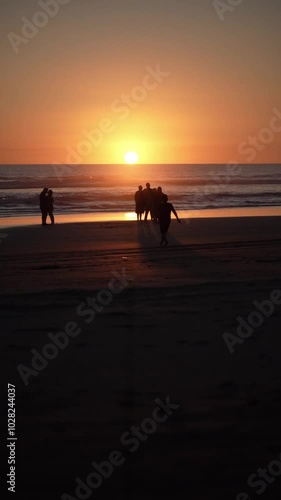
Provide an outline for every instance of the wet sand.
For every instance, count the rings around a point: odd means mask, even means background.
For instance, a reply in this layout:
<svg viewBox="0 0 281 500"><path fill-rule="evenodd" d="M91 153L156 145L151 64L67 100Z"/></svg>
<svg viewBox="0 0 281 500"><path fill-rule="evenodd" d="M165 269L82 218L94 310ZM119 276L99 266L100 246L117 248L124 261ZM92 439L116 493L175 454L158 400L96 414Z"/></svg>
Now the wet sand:
<svg viewBox="0 0 281 500"><path fill-rule="evenodd" d="M277 206L271 206L269 207L253 207L205 209L199 210L177 210L179 215L183 219L213 218L238 217L270 217L281 216L281 207ZM136 214L133 212L113 212L107 211L105 212L96 212L69 214L55 214L56 223L61 224L66 224L89 222L120 222L136 220ZM10 227L23 227L35 225L37 226L40 221L40 215L31 215L27 216L0 217L0 229L3 230Z"/></svg>

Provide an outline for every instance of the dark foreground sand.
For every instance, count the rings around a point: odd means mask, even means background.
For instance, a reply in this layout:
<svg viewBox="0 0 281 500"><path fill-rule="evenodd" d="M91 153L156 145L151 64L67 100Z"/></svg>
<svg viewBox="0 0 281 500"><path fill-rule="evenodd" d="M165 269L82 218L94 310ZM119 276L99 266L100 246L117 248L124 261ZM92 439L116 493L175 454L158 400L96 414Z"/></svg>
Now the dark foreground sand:
<svg viewBox="0 0 281 500"><path fill-rule="evenodd" d="M274 290L281 289L281 242L279 217L247 218L192 220L189 225L172 223L169 248L160 249L158 228L150 223L138 227L137 222L81 224L6 229L0 247L1 274L2 366L5 381L16 385L16 430L17 438L16 498L43 500L75 498L76 478L83 480L94 470L91 463L105 461L113 450L119 449L125 459L90 497L86 491L83 498L107 498L140 500L160 498L202 500L232 500L243 490L251 499L258 498L257 489L247 485L248 477L279 457L281 452L281 373L280 364L281 342L281 305L275 304L269 317L262 316L262 324L230 353L222 336L227 331L237 336L238 316L246 320L250 313L257 310L253 302L267 300ZM26 387L17 369L19 363L31 368L32 348L40 352L49 341L48 334L62 332L69 321L77 323L81 331L37 376L31 375ZM167 396L180 407L131 453L132 446L121 444L120 437L133 425L138 426L154 412L156 398L165 400ZM110 303L87 324L88 316L79 315L76 308L91 298L95 299L101 289L107 289L116 273L129 277L122 292L113 295ZM262 498L280 498L281 474L267 488Z"/></svg>

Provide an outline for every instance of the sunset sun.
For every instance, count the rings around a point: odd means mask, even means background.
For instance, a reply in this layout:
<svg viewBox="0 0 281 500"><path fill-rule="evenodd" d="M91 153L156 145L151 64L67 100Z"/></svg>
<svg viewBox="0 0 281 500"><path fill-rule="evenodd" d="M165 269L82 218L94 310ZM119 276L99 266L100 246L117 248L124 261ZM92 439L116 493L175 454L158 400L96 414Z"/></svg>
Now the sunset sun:
<svg viewBox="0 0 281 500"><path fill-rule="evenodd" d="M127 152L124 157L125 160L127 164L134 164L138 162L139 157L137 153L130 151L132 152Z"/></svg>

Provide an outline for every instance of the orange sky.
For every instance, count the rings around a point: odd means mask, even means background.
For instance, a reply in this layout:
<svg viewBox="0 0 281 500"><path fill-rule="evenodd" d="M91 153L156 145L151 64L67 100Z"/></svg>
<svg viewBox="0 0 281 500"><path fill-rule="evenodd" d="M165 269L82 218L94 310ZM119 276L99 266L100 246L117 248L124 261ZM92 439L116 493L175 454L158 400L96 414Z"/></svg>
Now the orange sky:
<svg viewBox="0 0 281 500"><path fill-rule="evenodd" d="M1 19L1 60L4 65L3 76L0 163L122 163L124 154L130 150L138 151L141 163L223 163L234 160L243 163L280 162L281 131L280 56L281 48L279 23L281 7L277 1L248 0L226 14L224 21L220 20L211 1L185 2L178 0L106 0L102 1L72 0L61 6L56 16L47 18L47 23L34 37L19 45L17 55L7 35L12 32L18 35L22 34L22 16L30 19L41 10L36 0L28 2L4 2L5 20ZM274 130L265 132L260 131L271 126L274 114L273 109L277 110ZM158 66L165 76L152 76ZM246 147L250 137L259 137L251 146Z"/></svg>

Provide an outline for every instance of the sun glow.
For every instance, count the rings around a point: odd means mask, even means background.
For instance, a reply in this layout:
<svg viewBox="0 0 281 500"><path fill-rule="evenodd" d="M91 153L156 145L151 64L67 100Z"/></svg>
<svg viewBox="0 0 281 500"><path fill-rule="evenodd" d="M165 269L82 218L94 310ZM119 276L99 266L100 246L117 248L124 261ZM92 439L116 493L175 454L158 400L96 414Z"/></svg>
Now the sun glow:
<svg viewBox="0 0 281 500"><path fill-rule="evenodd" d="M138 162L139 157L137 153L130 151L132 152L127 152L124 157L125 160L127 164L134 164Z"/></svg>

